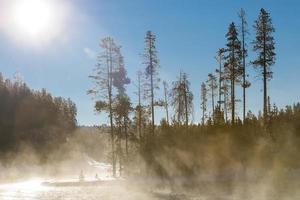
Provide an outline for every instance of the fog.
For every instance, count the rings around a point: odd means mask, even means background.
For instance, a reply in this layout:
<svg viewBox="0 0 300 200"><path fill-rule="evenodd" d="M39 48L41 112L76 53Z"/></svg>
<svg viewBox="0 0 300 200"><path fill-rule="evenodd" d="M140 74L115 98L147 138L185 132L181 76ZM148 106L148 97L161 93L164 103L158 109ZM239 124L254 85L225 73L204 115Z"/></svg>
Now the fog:
<svg viewBox="0 0 300 200"><path fill-rule="evenodd" d="M124 165L123 176L113 178L109 155L109 135L105 130L94 127L83 127L77 129L71 138L57 150L50 152L47 161L42 164L38 155L29 145L23 145L17 154L11 153L5 156L11 159L1 163L1 182L0 197L5 199L4 191L15 190L20 191L20 197L16 196L13 198L20 199L24 198L22 192L27 193L34 189L34 193L38 194L35 199L60 199L60 194L66 199L71 198L86 199L113 199L117 198L128 199L233 199L265 200L282 199L296 199L299 195L299 183L300 170L294 166L299 164L298 148L296 145L298 141L286 131L284 142L274 142L266 136L251 144L237 145L232 135L222 132L207 136L202 135L201 138L207 140L194 142L188 141L196 136L191 133L188 137L181 133L172 132L179 137L185 137L187 141L176 140L177 144L165 144L153 153L154 158L152 168L146 169L149 165L146 160L137 154L135 144L130 145L129 152L133 155L129 163ZM43 183L53 183L69 181L75 183L79 183L79 175L82 170L86 181L96 181L95 174L104 183L85 186L79 185L60 187L53 185L43 185ZM190 145L184 148L186 142ZM163 138L159 141L162 145ZM72 196L74 192L77 196Z"/></svg>

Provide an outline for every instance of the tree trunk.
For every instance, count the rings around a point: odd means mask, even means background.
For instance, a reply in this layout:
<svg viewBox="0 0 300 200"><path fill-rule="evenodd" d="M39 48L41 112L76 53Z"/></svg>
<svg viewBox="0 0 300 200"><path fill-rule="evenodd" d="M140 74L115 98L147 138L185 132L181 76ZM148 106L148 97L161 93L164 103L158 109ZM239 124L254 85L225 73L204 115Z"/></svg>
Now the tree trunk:
<svg viewBox="0 0 300 200"><path fill-rule="evenodd" d="M184 95L185 105L185 119L186 117L185 123L187 129L188 126L188 121L189 123L188 114L188 106L187 93L186 80L183 81L185 81L184 84L184 93L185 97Z"/></svg>
<svg viewBox="0 0 300 200"><path fill-rule="evenodd" d="M212 120L214 124L215 122L215 114L214 99L214 82L213 81L215 80L212 80L212 84L211 82L212 86L212 89L211 87L212 91L211 90L212 97L211 95L212 99Z"/></svg>
<svg viewBox="0 0 300 200"><path fill-rule="evenodd" d="M149 60L150 70L151 73L150 74L151 90L151 113L152 121L151 128L152 136L154 136L155 123L154 114L154 92L153 75L153 67L152 50L152 44L150 40L149 56Z"/></svg>
<svg viewBox="0 0 300 200"><path fill-rule="evenodd" d="M263 63L263 91L264 89L263 96L263 112L264 122L266 122L267 118L267 74L266 57L266 36L264 32L264 42L263 46L264 44L263 51L263 60L264 58Z"/></svg>
<svg viewBox="0 0 300 200"><path fill-rule="evenodd" d="M169 117L168 106L167 91L167 87L164 83L164 91L165 105L166 117L167 123L169 126Z"/></svg>
<svg viewBox="0 0 300 200"><path fill-rule="evenodd" d="M243 63L243 121L245 121L246 113L246 86L245 88L246 84L246 77L245 79L246 73L246 68L245 55L246 57L245 52L245 28L244 19L242 19L242 47Z"/></svg>
<svg viewBox="0 0 300 200"><path fill-rule="evenodd" d="M114 142L115 144L114 137L114 132L113 119L112 102L112 51L111 46L109 50L108 75L108 89L109 105L109 109L110 127L111 135L112 159L113 173L113 177L117 176L116 175L116 164L115 151Z"/></svg>
<svg viewBox="0 0 300 200"><path fill-rule="evenodd" d="M232 57L233 55L232 60L232 70L231 85L231 97L232 111L231 109L232 124L235 124L235 79L236 75L234 63L235 57L234 59L235 53L234 49L233 48Z"/></svg>

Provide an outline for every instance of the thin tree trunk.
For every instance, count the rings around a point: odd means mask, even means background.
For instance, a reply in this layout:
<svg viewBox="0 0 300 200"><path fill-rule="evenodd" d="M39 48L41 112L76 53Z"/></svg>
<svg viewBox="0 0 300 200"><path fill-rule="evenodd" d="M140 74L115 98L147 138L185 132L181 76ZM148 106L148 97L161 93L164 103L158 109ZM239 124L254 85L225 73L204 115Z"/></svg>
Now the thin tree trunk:
<svg viewBox="0 0 300 200"><path fill-rule="evenodd" d="M266 36L264 33L264 42L263 57L264 61L263 62L263 86L264 90L263 99L263 110L264 122L266 122L267 118L267 74L266 57Z"/></svg>
<svg viewBox="0 0 300 200"><path fill-rule="evenodd" d="M167 124L169 125L169 117L168 106L167 91L167 87L165 82L164 87L164 91L165 105L166 116L167 120Z"/></svg>
<svg viewBox="0 0 300 200"><path fill-rule="evenodd" d="M228 88L227 88L225 92L224 90L224 105L225 119L226 124L228 120L228 115L227 102L228 104L227 100L228 96L227 97L228 90L227 92Z"/></svg>
<svg viewBox="0 0 300 200"><path fill-rule="evenodd" d="M221 110L221 102L222 104L221 99L221 91L222 79L221 81L222 73L222 64L221 57L222 59L222 54L220 54L219 57L219 103L218 101L220 112Z"/></svg>
<svg viewBox="0 0 300 200"><path fill-rule="evenodd" d="M231 98L232 108L231 112L232 110L231 116L232 114L231 118L232 116L232 124L236 123L235 122L235 73L234 58L234 52L235 54L234 49L232 55L233 55L232 62L232 70L231 85L232 90L231 93Z"/></svg>
<svg viewBox="0 0 300 200"><path fill-rule="evenodd" d="M215 81L213 78L212 83L212 109L213 113L212 114L214 124L215 122L215 102L214 98L215 94L214 91L215 93L214 88L215 84L214 80Z"/></svg>
<svg viewBox="0 0 300 200"><path fill-rule="evenodd" d="M138 125L139 137L141 143L142 137L142 118L141 120L142 116L141 103L141 82L140 77L141 79L141 74L138 74L138 105L139 105L138 109L139 107L138 112Z"/></svg>
<svg viewBox="0 0 300 200"><path fill-rule="evenodd" d="M125 143L126 157L126 161L128 158L129 153L128 146L128 139L127 124L127 120L128 119L124 118L124 125L125 139Z"/></svg>
<svg viewBox="0 0 300 200"><path fill-rule="evenodd" d="M246 57L245 52L245 28L244 19L242 19L242 47L243 63L243 121L245 121L246 113L246 86L245 88L246 84L246 66L245 55Z"/></svg>
<svg viewBox="0 0 300 200"><path fill-rule="evenodd" d="M188 126L188 121L189 123L188 114L188 106L187 93L186 80L184 80L184 93L185 97L184 95L185 105L185 119L186 117L185 123L187 129Z"/></svg>
<svg viewBox="0 0 300 200"><path fill-rule="evenodd" d="M108 63L107 61L108 67L108 89L109 107L109 111L110 125L111 139L112 157L113 175L114 178L116 175L116 164L115 151L114 142L115 144L114 137L114 132L113 119L112 102L112 50L110 46L108 54L109 58Z"/></svg>
<svg viewBox="0 0 300 200"><path fill-rule="evenodd" d="M151 125L152 129L151 127L152 136L154 136L155 123L154 114L154 92L153 75L153 67L152 50L152 44L150 39L149 57L150 71L151 71L150 76L151 80L150 78L151 86L151 111L152 123Z"/></svg>

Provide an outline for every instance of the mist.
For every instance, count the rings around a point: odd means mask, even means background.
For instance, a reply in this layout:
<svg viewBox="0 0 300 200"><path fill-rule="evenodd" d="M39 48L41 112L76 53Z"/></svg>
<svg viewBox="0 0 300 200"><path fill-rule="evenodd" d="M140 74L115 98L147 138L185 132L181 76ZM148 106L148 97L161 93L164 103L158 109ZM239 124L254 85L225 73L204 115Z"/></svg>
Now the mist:
<svg viewBox="0 0 300 200"><path fill-rule="evenodd" d="M117 6L104 1L98 10L99 3L93 2L85 3L74 1L60 5L56 2L30 0L22 2L14 1L11 10L5 11L3 16L9 25L3 24L5 34L15 37L27 32L28 43L42 44L43 53L32 54L33 50L28 46L26 50L31 53L16 56L12 50L0 49L0 58L4 52L3 64L14 70L15 64L25 59L29 64L25 74L31 73L26 79L21 72L15 73L14 78L7 78L8 70L0 68L0 200L48 200L71 199L88 200L92 199L157 200L296 200L300 195L300 103L292 101L296 95L291 90L299 88L296 81L285 96L274 92L277 85L289 87L289 79L273 85L273 79L284 76L277 69L284 59L291 60L290 55L282 54L282 41L276 37L277 21L273 21L273 14L278 21L278 11L267 8L258 9L254 19L247 16L248 10L240 7L233 21L226 24L217 24L211 36L198 34L197 40L207 42L199 52L209 52L210 58L190 52L188 48L200 45L195 40L182 47L181 42L192 38L181 37L196 30L189 22L199 20L188 15L178 21L168 17L168 25L176 22L173 36L165 37L166 26L143 30L143 23L152 24L143 15L134 21L134 13L120 12L116 16L113 11L105 24L107 10L123 9L122 2ZM106 23L115 25L128 24L121 16L125 13L130 16L130 22L135 24L134 28L110 28L115 31L106 36L89 37L94 34L99 34L93 20L97 20L103 30ZM123 32L128 31L128 37L135 37L135 29L144 31L143 43L136 38L126 41ZM84 119L88 125L93 114L98 120L94 126L86 126L77 119ZM68 49L54 49L58 37ZM288 66L284 72L297 75L297 69ZM187 14L194 11L181 8L173 13ZM145 2L135 3L149 10L154 9ZM213 59L212 70L202 63ZM215 38L220 30L222 30L223 43ZM201 16L206 23L207 28L211 27L208 17ZM83 116L82 107L87 109L90 116ZM14 25L9 23L13 17L17 27L9 31ZM162 68L170 74L162 78ZM290 103L284 107L278 98ZM135 47L141 50L132 57ZM49 38L54 44L42 43ZM220 13L214 12L213 19L219 17ZM167 49L175 54L166 56ZM165 9L164 14L172 14L169 9ZM66 16L70 17L71 23L66 23ZM46 66L56 64L50 71ZM2 4L10 7L9 0ZM186 27L179 26L182 19ZM3 32L0 26L0 42ZM36 63L43 65L34 69ZM84 106L88 100L93 103ZM78 55L78 45L82 55ZM169 71L168 65L175 68ZM93 14L95 10L102 15ZM166 62L165 57L173 60ZM184 66L177 68L174 64ZM214 54L210 51L213 46ZM177 53L175 49L181 47Z"/></svg>

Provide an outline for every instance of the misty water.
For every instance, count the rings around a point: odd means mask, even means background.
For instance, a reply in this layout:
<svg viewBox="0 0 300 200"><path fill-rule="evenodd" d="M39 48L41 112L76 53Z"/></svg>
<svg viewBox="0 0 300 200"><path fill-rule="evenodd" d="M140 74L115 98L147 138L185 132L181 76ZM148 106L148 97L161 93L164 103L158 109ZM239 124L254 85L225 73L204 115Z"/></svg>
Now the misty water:
<svg viewBox="0 0 300 200"><path fill-rule="evenodd" d="M130 185L109 183L110 184L104 184L100 186L82 186L58 187L44 186L40 180L29 180L31 181L17 182L19 183L4 184L0 186L0 199L3 200L58 200L62 199L67 200L96 200L101 199L105 200L130 199L134 200L143 199L149 200L160 199L203 199L201 198L190 198L185 195L167 192L152 192L144 190L133 189Z"/></svg>

